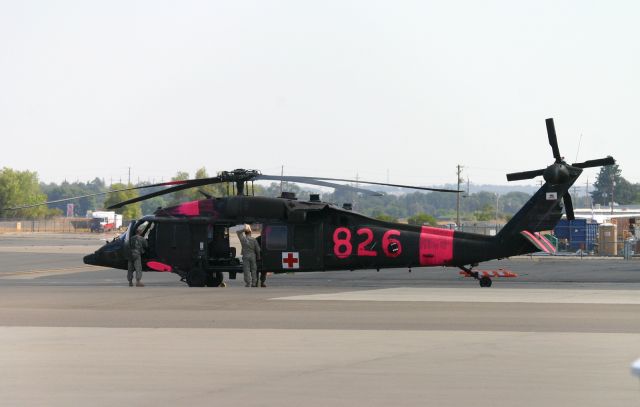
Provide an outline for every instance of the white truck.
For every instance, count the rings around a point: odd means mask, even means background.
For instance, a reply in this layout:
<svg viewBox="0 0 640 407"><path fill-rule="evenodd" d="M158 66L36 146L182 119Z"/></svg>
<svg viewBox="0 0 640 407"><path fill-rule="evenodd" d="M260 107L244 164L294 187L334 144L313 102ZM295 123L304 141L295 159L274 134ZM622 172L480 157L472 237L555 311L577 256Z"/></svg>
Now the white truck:
<svg viewBox="0 0 640 407"><path fill-rule="evenodd" d="M92 217L91 226L91 232L106 232L118 229L122 226L122 222L123 218L121 214L117 214L113 211L95 211L90 214L91 219Z"/></svg>

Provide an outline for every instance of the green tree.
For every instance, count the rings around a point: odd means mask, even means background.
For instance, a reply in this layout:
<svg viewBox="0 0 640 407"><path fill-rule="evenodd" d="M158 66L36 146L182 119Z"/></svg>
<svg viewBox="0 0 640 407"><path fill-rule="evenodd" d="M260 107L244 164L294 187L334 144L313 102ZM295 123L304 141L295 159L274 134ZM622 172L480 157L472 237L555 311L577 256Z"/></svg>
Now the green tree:
<svg viewBox="0 0 640 407"><path fill-rule="evenodd" d="M150 198L140 202L141 210L142 215L150 215L154 213L157 209L166 206L166 202L162 196L158 196L156 197Z"/></svg>
<svg viewBox="0 0 640 407"><path fill-rule="evenodd" d="M437 222L436 218L428 214L424 213L419 213L407 219L407 222L412 225L423 225L427 224L432 226L436 226Z"/></svg>
<svg viewBox="0 0 640 407"><path fill-rule="evenodd" d="M491 205L485 205L480 211L476 211L475 214L476 220L481 221L491 221L489 220L495 219L495 206L492 207Z"/></svg>
<svg viewBox="0 0 640 407"><path fill-rule="evenodd" d="M104 202L105 207L121 202L138 197L139 195L138 190L132 190L128 191L110 192ZM130 204L115 210L116 213L121 214L125 220L137 219L141 217L141 206L139 202L138 203ZM111 186L112 190L118 190L127 188L126 184L116 183Z"/></svg>
<svg viewBox="0 0 640 407"><path fill-rule="evenodd" d="M217 197L225 196L227 194L226 187L226 183L217 183L203 186L196 188L191 189L191 200L196 200L203 199L206 194L210 196ZM202 167L196 171L195 175L195 179L203 179L212 177L208 173L205 167Z"/></svg>
<svg viewBox="0 0 640 407"><path fill-rule="evenodd" d="M102 179L96 178L92 181L87 183L78 182L70 183L65 181L59 185L54 183L46 184L40 184L41 189L47 196L47 200L51 201L98 193L106 192L107 189ZM101 208L104 200L104 196L94 196L76 199L72 201L56 203L49 206L60 209L64 213L66 213L66 205L70 202L74 203L75 207L74 211L76 215L84 216L87 211Z"/></svg>
<svg viewBox="0 0 640 407"><path fill-rule="evenodd" d="M146 199L140 202L141 209L142 215L149 215L154 213L157 208L166 206L165 196L161 195L153 198ZM139 194L142 196L157 192L165 189L165 187L153 187L149 188L144 188L139 190ZM136 186L139 187L150 185L150 182L143 181L137 184Z"/></svg>
<svg viewBox="0 0 640 407"><path fill-rule="evenodd" d="M37 173L28 171L16 171L10 168L5 167L0 172L0 217L29 218L42 218L52 213L44 205L18 210L7 210L7 208L17 206L42 203L46 201L46 195L42 193L39 185Z"/></svg>
<svg viewBox="0 0 640 407"><path fill-rule="evenodd" d="M371 217L375 218L375 219L387 222L397 222L397 218L381 211L379 210L374 210L372 214L371 213Z"/></svg>
<svg viewBox="0 0 640 407"><path fill-rule="evenodd" d="M594 204L610 205L611 199L611 194L613 190L614 201L621 204L627 204L635 201L637 191L631 183L621 176L621 170L617 164L601 167L594 185L595 190L591 193Z"/></svg>
<svg viewBox="0 0 640 407"><path fill-rule="evenodd" d="M499 205L501 212L507 213L514 214L521 209L524 204L529 200L531 196L523 192L510 192L499 196Z"/></svg>
<svg viewBox="0 0 640 407"><path fill-rule="evenodd" d="M184 202L192 200L192 192L188 189L175 192L166 195L167 206L173 206L178 204ZM173 181L180 181L189 179L189 173L182 171L178 171L175 176L170 179Z"/></svg>

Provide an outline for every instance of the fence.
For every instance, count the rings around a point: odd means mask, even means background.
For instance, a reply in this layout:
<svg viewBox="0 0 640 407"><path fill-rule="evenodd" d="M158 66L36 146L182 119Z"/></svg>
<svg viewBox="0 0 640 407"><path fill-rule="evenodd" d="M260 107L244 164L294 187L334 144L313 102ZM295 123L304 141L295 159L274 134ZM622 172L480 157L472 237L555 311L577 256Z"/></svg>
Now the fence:
<svg viewBox="0 0 640 407"><path fill-rule="evenodd" d="M480 223L468 224L462 223L457 230L463 232L479 234L490 236L495 236L501 230L504 225L498 224L492 224Z"/></svg>
<svg viewBox="0 0 640 407"><path fill-rule="evenodd" d="M640 255L640 239L629 239L629 233L619 228L608 233L606 228L600 229L600 225L581 221L570 222L562 221L554 230L554 234L557 239L557 246L558 254L571 254L607 256L623 256L628 259L632 257ZM464 223L455 230L466 232L491 236L498 234L504 225L483 223Z"/></svg>
<svg viewBox="0 0 640 407"><path fill-rule="evenodd" d="M91 218L53 218L51 219L4 219L0 220L0 232L43 232L66 233L79 233L90 232Z"/></svg>

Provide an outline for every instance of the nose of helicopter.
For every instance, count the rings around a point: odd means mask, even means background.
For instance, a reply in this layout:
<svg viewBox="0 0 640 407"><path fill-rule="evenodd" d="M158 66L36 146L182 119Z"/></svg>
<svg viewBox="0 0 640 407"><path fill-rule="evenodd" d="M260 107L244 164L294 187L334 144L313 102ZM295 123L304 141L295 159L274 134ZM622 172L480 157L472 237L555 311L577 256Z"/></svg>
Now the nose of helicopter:
<svg viewBox="0 0 640 407"><path fill-rule="evenodd" d="M91 265L101 265L99 264L98 264L97 257L95 254L96 253L94 253L84 256L83 261L86 264Z"/></svg>

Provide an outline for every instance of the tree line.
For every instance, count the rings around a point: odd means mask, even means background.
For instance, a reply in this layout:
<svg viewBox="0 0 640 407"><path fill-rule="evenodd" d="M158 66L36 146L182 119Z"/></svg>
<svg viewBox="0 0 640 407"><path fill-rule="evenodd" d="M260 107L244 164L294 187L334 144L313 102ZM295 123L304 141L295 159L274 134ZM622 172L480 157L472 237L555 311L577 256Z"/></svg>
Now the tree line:
<svg viewBox="0 0 640 407"><path fill-rule="evenodd" d="M66 213L67 202L53 203L48 205L9 211L11 207L59 200L76 196L107 193L74 200L74 215L83 217L88 211L99 210L113 204L162 189L161 187L106 193L110 190L119 190L134 186L151 185L144 182L133 185L118 183L108 186L99 177L89 182L79 182L45 183L39 182L37 173L29 171L18 171L5 167L0 172L0 218L40 218L60 216ZM354 209L366 215L389 221L404 219L421 223L432 223L439 219L456 219L456 204L457 194L433 192L415 192L403 194L389 194L378 197L365 197L346 190L338 189L333 192L322 194L322 200L339 205L351 203ZM499 195L491 192L482 191L470 194L460 194L460 218L466 221L508 220L531 196L522 192L511 192ZM622 204L640 203L640 184L632 183L623 178L618 164L602 168L590 194L594 204L608 205L613 194L615 202ZM231 193L227 184L216 184L181 191L149 199L117 210L127 219L134 219L154 212L157 208L170 206L187 201L201 199L207 196L221 197ZM296 184L286 183L282 186L274 182L267 186L256 185L248 193L263 196L279 196L282 188L286 191L294 192L301 199L308 199L310 194L319 192L312 189L304 189ZM198 179L211 177L205 168L199 168L192 177ZM171 180L182 180L191 179L189 172L178 171Z"/></svg>

